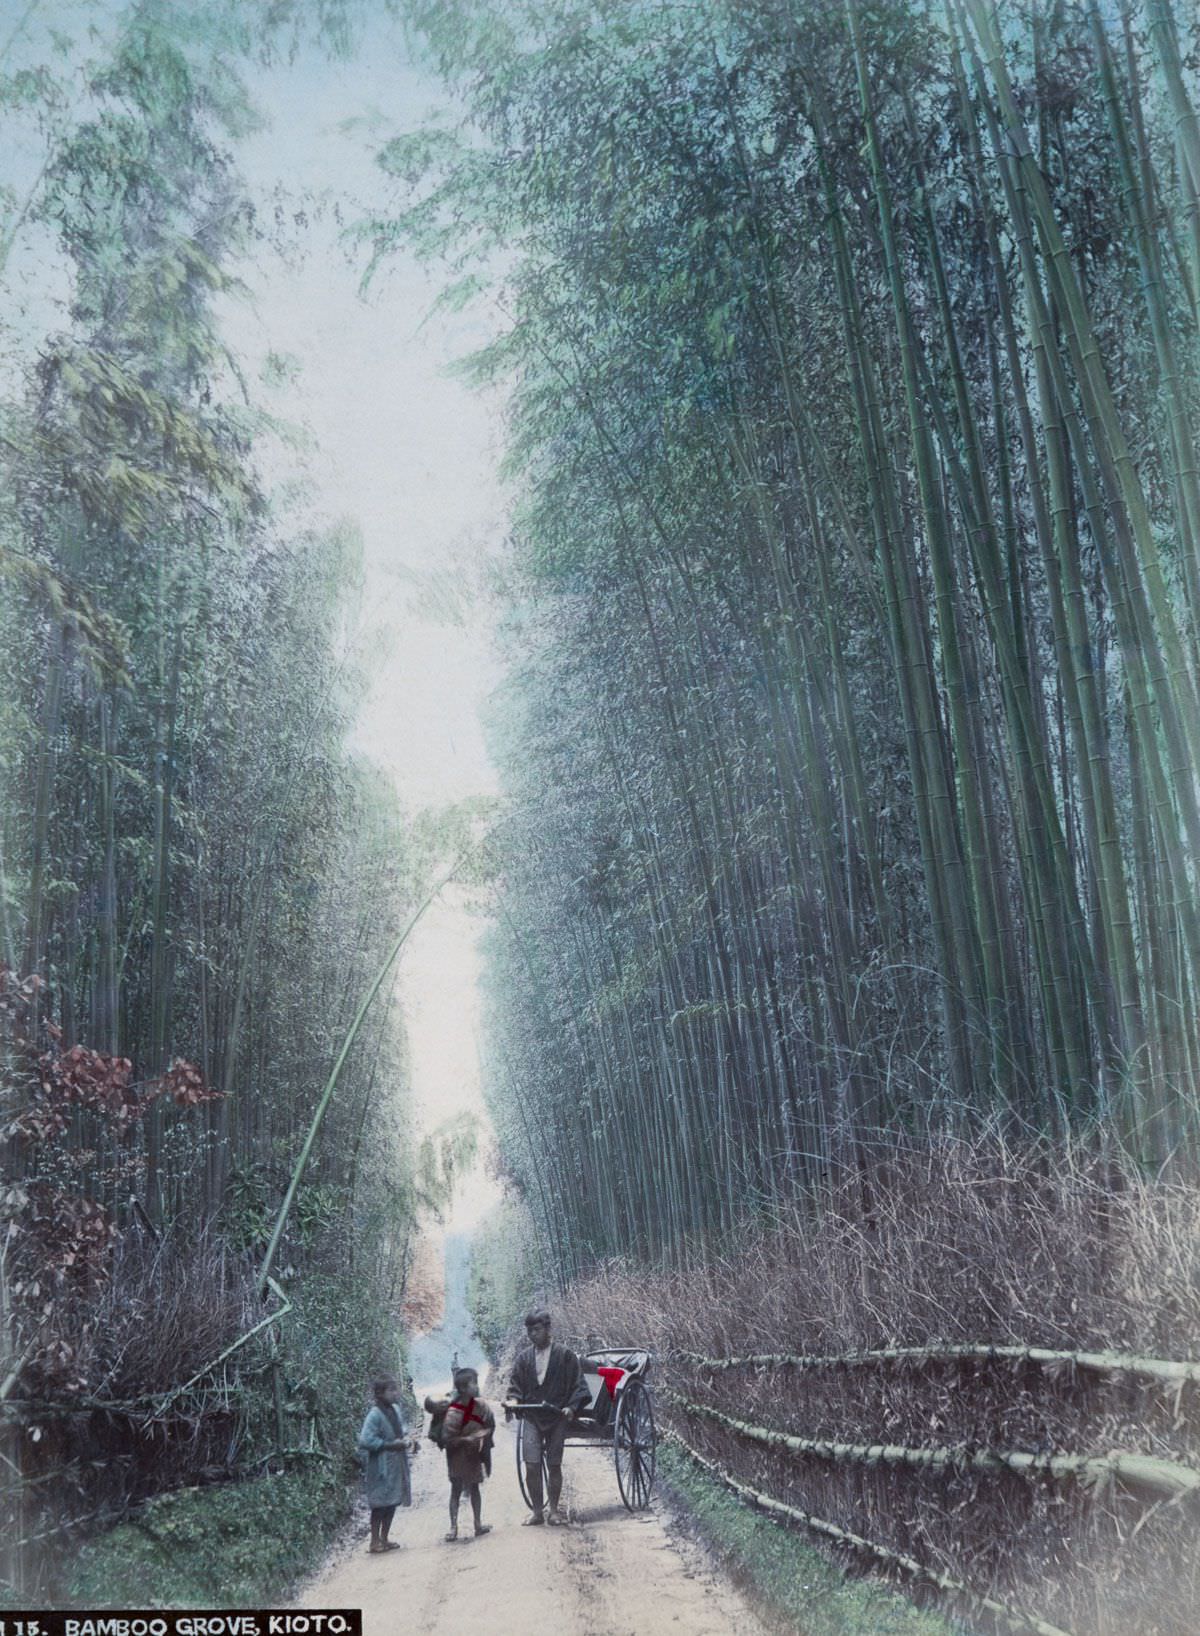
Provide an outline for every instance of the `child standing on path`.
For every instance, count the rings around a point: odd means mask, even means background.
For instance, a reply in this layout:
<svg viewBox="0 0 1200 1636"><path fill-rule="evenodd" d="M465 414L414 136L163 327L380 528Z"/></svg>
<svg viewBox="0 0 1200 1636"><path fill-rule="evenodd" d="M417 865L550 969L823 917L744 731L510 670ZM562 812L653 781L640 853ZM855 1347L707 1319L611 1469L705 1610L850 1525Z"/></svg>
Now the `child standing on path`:
<svg viewBox="0 0 1200 1636"><path fill-rule="evenodd" d="M442 1443L447 1455L447 1466L451 1487L449 1506L450 1529L446 1536L447 1543L457 1540L459 1503L464 1489L468 1492L473 1515L475 1536L482 1536L491 1530L481 1519L481 1485L486 1475L490 1475L490 1459L495 1423L493 1412L478 1395L478 1378L474 1369L462 1368L454 1372L455 1393L448 1406L443 1423Z"/></svg>
<svg viewBox="0 0 1200 1636"><path fill-rule="evenodd" d="M411 1490L405 1430L396 1406L402 1390L395 1376L382 1376L374 1382L375 1403L368 1412L358 1439L358 1450L366 1456L366 1499L370 1508L371 1530L369 1553L376 1554L400 1548L398 1544L389 1540L388 1535L396 1507L411 1505Z"/></svg>

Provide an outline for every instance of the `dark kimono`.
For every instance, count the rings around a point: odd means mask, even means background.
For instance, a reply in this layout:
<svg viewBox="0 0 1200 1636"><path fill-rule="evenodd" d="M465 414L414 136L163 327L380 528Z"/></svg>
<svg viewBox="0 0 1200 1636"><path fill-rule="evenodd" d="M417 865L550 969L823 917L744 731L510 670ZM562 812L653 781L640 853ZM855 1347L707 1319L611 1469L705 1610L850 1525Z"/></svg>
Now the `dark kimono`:
<svg viewBox="0 0 1200 1636"><path fill-rule="evenodd" d="M403 1439L404 1427L393 1405L382 1406L377 1404L368 1411L358 1438L358 1450L365 1455L366 1501L372 1509L411 1505L411 1491L408 1459L406 1449L385 1449L384 1444Z"/></svg>
<svg viewBox="0 0 1200 1636"><path fill-rule="evenodd" d="M545 1430L553 1426L560 1417L562 1408L571 1408L576 1414L590 1402L590 1394L579 1359L571 1350L556 1343L551 1343L550 1355L544 1380L538 1383L535 1350L531 1345L518 1352L510 1378L510 1397L522 1402L543 1402L552 1405L551 1409L533 1414L528 1417Z"/></svg>

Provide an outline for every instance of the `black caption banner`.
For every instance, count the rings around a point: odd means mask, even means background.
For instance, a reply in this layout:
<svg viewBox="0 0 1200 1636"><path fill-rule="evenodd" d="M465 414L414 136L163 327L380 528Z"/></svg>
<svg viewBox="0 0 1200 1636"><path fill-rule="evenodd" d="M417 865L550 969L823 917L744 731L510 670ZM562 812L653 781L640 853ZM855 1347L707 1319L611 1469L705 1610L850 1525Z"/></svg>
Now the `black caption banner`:
<svg viewBox="0 0 1200 1636"><path fill-rule="evenodd" d="M332 1610L174 1611L159 1610L51 1611L0 1611L0 1636L362 1636L362 1609L336 1609Z"/></svg>

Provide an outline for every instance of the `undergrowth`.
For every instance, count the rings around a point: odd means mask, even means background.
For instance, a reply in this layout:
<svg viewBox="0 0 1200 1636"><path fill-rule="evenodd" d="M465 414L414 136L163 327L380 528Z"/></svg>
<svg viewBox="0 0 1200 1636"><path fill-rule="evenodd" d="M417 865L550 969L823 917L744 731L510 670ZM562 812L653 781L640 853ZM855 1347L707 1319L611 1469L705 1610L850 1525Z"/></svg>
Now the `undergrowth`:
<svg viewBox="0 0 1200 1636"><path fill-rule="evenodd" d="M265 1606L286 1592L320 1556L348 1511L347 1485L336 1475L324 1468L167 1494L146 1504L134 1517L81 1549L66 1593L68 1606L161 1608Z"/></svg>
<svg viewBox="0 0 1200 1636"><path fill-rule="evenodd" d="M119 1268L100 1301L108 1326L79 1325L95 1362L87 1390L106 1394L66 1399L71 1412L39 1419L39 1440L22 1451L28 1478L36 1457L48 1475L24 1495L25 1584L0 1585L0 1604L59 1606L263 1606L316 1565L348 1512L350 1495L360 1476L355 1443L377 1374L405 1375L404 1342L384 1301L370 1283L349 1284L338 1269L311 1269L289 1287L290 1311L280 1320L277 1362L281 1421L276 1418L275 1359L263 1334L167 1409L95 1406L188 1376L261 1316L263 1308L248 1294L246 1273L211 1253L200 1266L207 1280L187 1282L198 1258L163 1253Z"/></svg>
<svg viewBox="0 0 1200 1636"><path fill-rule="evenodd" d="M565 1304L564 1327L580 1338L592 1332L656 1348L659 1383L730 1417L775 1430L842 1443L1104 1455L1121 1449L1200 1469L1200 1387L1162 1386L1134 1376L1011 1362L933 1360L896 1366L705 1370L677 1355L684 1351L717 1356L776 1353L829 1356L873 1348L968 1343L1136 1353L1167 1358L1194 1357L1200 1332L1200 1190L1183 1183L1147 1179L1107 1155L1047 1145L1020 1151L994 1137L894 1152L882 1163L684 1268L665 1271L611 1264L574 1289ZM698 1452L749 1485L1082 1636L1194 1636L1200 1595L1200 1555L1191 1507L1111 1484L1101 1490L1045 1477L917 1469L870 1460L833 1460L764 1447L671 1402L663 1390L658 1411Z"/></svg>

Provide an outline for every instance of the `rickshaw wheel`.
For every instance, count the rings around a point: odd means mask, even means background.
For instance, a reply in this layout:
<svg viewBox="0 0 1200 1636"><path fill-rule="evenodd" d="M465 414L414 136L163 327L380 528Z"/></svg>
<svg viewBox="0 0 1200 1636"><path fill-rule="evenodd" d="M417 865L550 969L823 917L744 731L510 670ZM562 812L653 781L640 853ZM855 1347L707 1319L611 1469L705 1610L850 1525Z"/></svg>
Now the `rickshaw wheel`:
<svg viewBox="0 0 1200 1636"><path fill-rule="evenodd" d="M656 1473L656 1433L650 1393L639 1378L633 1377L626 1381L620 1392L613 1440L617 1480L623 1502L630 1511L645 1510L649 1505Z"/></svg>
<svg viewBox="0 0 1200 1636"><path fill-rule="evenodd" d="M535 1509L527 1487L524 1452L525 1429L528 1422L523 1416L518 1419L517 1432L515 1440L517 1469L520 1493L525 1504L531 1510ZM541 1462L543 1493L543 1503L548 1495L548 1469L544 1455Z"/></svg>

